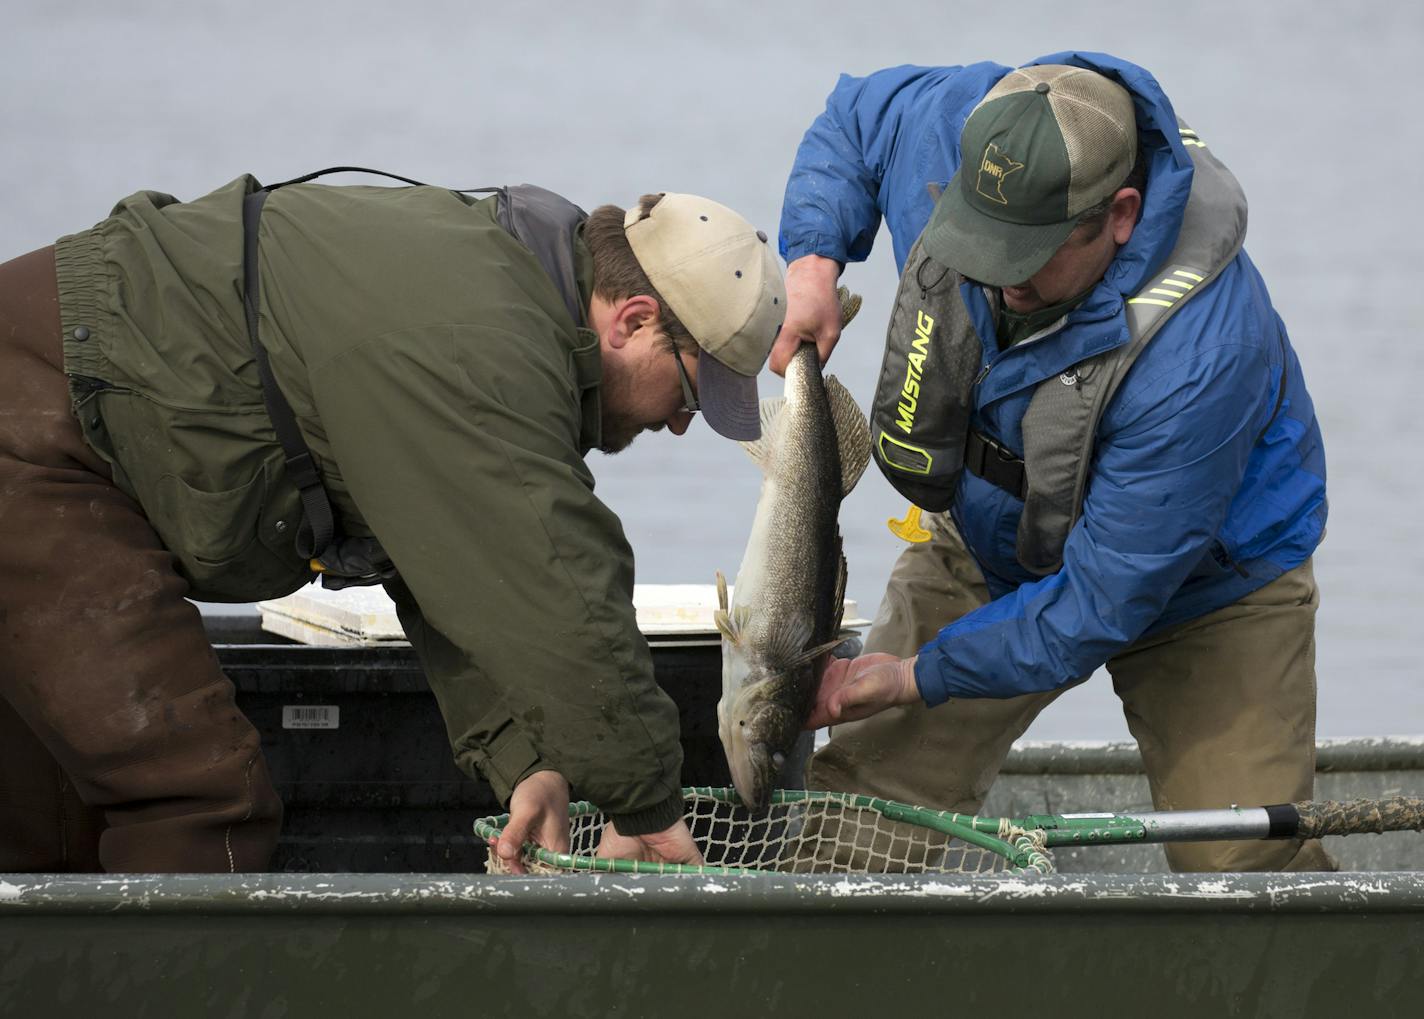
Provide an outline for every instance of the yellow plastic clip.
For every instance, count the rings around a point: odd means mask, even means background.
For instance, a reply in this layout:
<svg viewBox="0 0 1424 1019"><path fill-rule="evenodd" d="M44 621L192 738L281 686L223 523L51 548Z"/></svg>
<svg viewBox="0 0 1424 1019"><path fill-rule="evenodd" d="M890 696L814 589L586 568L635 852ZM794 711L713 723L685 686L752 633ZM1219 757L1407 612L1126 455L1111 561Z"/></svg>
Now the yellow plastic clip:
<svg viewBox="0 0 1424 1019"><path fill-rule="evenodd" d="M318 558L312 558L309 563L310 569L315 573L322 573L326 572L326 567Z"/></svg>
<svg viewBox="0 0 1424 1019"><path fill-rule="evenodd" d="M910 543L921 543L929 541L932 533L920 526L921 508L911 503L904 520L890 519L887 524L892 534Z"/></svg>

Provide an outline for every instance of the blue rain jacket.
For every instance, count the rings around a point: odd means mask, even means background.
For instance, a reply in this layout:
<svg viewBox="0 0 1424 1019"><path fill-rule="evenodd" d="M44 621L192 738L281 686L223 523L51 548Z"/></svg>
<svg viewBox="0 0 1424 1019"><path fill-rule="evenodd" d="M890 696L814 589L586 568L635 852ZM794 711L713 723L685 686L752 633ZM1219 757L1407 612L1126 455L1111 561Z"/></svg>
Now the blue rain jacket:
<svg viewBox="0 0 1424 1019"><path fill-rule="evenodd" d="M1177 311L1143 351L1101 419L1082 515L1069 534L1059 572L1037 578L1018 565L1015 549L1021 501L965 470L950 513L984 574L994 600L942 629L920 652L916 672L920 693L931 706L952 697L1008 697L1072 685L1146 634L1224 607L1306 561L1320 540L1326 521L1325 466L1321 435L1296 355L1260 275L1243 250L1216 280ZM811 253L850 263L867 258L882 216L890 229L898 268L932 213L931 184L945 187L959 165L959 134L972 108L1010 68L985 62L958 68L897 67L862 78L842 77L802 142L787 186L781 222L781 252L788 262ZM975 393L975 426L1022 455L1021 421L1037 384L1128 338L1123 305L1160 267L1176 241L1193 173L1169 100L1146 70L1105 54L1067 52L1032 62L1087 66L1118 81L1131 92L1149 177L1141 220L1102 280L1055 335L999 353L988 303L979 287L964 288L990 369Z"/></svg>

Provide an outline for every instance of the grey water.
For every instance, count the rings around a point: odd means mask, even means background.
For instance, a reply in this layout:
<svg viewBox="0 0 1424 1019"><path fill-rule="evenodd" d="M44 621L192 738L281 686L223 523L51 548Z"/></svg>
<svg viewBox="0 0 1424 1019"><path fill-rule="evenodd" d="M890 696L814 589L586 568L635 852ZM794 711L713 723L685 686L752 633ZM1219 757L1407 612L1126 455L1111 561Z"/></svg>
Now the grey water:
<svg viewBox="0 0 1424 1019"><path fill-rule="evenodd" d="M245 171L271 182L337 163L373 166L456 188L531 180L589 207L663 189L707 193L775 232L786 174L801 136L841 72L860 75L893 64L1019 63L1065 49L1110 51L1151 69L1183 115L1242 181L1252 206L1247 244L1293 337L1322 422L1329 457L1331 522L1315 566L1323 597L1318 629L1319 735L1329 737L1424 733L1419 587L1424 569L1418 522L1424 498L1420 380L1424 378L1424 124L1419 116L1424 10L1413 4L1280 1L1178 3L1028 0L1012 4L779 2L550 4L302 2L266 7L153 1L9 0L0 47L0 259L19 254L101 219L119 197L145 187L191 199ZM760 483L748 458L698 422L687 436L647 435L619 457L592 457L600 494L623 518L643 582L711 582L715 569L736 570ZM842 509L852 597L872 616L899 545L884 524L906 507L873 468ZM845 273L866 304L829 365L864 406L871 395L896 274L884 235L871 260ZM1032 739L1126 738L1119 708L1102 674L1058 700L1027 734ZM780 391L769 372L761 378L763 395Z"/></svg>

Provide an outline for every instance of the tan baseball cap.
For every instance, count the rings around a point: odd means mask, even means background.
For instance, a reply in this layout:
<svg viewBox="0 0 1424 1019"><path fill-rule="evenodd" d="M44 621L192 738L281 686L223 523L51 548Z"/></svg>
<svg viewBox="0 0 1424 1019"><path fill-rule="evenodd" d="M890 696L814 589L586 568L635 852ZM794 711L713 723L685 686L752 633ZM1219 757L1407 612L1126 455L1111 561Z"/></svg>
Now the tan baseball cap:
<svg viewBox="0 0 1424 1019"><path fill-rule="evenodd" d="M779 263L766 234L732 210L710 199L688 194L666 193L645 217L636 206L625 215L625 234L635 257L648 278L699 345L697 397L710 426L725 437L744 441L760 437L757 379L783 322L787 295Z"/></svg>

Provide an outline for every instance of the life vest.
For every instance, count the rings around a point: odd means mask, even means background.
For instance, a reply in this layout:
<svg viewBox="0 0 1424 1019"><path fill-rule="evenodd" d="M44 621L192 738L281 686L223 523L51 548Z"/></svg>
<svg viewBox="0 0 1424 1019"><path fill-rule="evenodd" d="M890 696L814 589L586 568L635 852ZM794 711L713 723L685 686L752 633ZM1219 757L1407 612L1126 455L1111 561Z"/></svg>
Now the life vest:
<svg viewBox="0 0 1424 1019"><path fill-rule="evenodd" d="M907 257L888 328L885 354L872 407L871 422L874 458L894 488L916 505L935 512L950 508L965 467L1010 491L1025 502L1017 532L1016 555L1024 569L1041 576L1061 567L1063 546L1082 509L1098 426L1116 390L1149 341L1174 312L1206 288L1235 257L1244 240L1247 216L1244 194L1235 178L1180 119L1179 130L1195 167L1177 243L1151 281L1124 303L1128 340L1038 384L1022 420L1023 460L971 428L975 391L985 372L981 342L961 293L964 278L925 253L922 232ZM1035 342L1063 327L1061 319L1021 342ZM1022 479L1017 491L1001 478L1007 475Z"/></svg>
<svg viewBox="0 0 1424 1019"><path fill-rule="evenodd" d="M277 385L258 334L259 283L258 264L258 229L262 208L271 191L290 184L303 183L329 173L344 171L366 172L420 186L420 182L378 171L354 167L335 167L260 189L246 196L244 207L244 303L247 328L263 390L264 402L286 456L285 469L300 491L304 517L295 540L298 554L309 561L327 589L380 584L395 577L396 570L376 538L342 536L320 476L290 406ZM588 215L573 203L546 189L527 184L465 190L497 195L497 220L502 228L531 251L558 290L573 321L582 328L587 320L574 269L574 238L578 227Z"/></svg>

